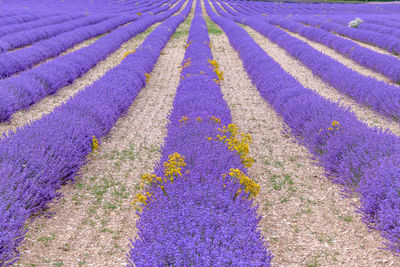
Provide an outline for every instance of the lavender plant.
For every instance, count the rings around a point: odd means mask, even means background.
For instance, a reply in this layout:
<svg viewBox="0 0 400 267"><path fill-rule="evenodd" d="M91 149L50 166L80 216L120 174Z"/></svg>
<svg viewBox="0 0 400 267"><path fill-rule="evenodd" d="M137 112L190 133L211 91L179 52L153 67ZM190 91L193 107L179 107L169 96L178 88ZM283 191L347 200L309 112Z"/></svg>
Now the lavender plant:
<svg viewBox="0 0 400 267"><path fill-rule="evenodd" d="M255 266L270 266L271 256L257 227L260 218L252 204L251 196L256 195L259 188L247 175L246 167L252 164L247 155L249 137L238 140L238 128L231 123L231 114L219 87L219 81L222 76L217 63L212 57L206 25L201 12L200 0L198 1L187 41L185 56L181 69L181 79L169 118L168 133L162 148L162 157L153 174L143 176L149 183L145 188L146 192L139 194L137 200L140 204L138 227L139 232L136 240L132 241L128 267L145 265L158 266L168 265L181 266L219 266L232 265Z"/></svg>

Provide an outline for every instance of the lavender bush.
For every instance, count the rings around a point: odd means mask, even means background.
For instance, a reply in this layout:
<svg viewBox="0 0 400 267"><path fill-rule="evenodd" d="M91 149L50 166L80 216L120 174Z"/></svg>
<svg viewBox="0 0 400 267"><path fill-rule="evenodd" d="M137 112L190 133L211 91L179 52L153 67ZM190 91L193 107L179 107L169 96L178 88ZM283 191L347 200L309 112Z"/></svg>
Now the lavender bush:
<svg viewBox="0 0 400 267"><path fill-rule="evenodd" d="M182 175L170 182L163 184L165 188L151 187L152 200L145 205L139 214L138 229L138 238L132 242L128 266L172 266L224 266L228 265L245 266L270 266L271 254L267 251L257 226L260 219L256 212L256 207L252 207L252 202L243 195L236 195L240 185L223 176L233 168L246 172L239 155L229 150L226 144L207 139L217 136L220 132L218 130L223 125L231 123L231 115L218 84L221 74L215 69L216 63L212 59L206 25L201 12L200 1L198 1L189 34L185 56L182 66L181 79L169 118L168 132L162 151L162 157L154 173L161 177L165 172L167 159L176 152L184 158L185 164L182 170Z"/></svg>

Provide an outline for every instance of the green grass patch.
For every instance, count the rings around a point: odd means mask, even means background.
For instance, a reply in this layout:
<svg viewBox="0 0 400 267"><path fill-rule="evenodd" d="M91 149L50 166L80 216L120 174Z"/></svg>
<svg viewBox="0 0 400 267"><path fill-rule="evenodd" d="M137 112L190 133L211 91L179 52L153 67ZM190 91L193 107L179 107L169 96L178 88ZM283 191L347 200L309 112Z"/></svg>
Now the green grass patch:
<svg viewBox="0 0 400 267"><path fill-rule="evenodd" d="M209 34L222 34L222 30L213 22L212 23L211 19L208 17L205 18L206 21Z"/></svg>

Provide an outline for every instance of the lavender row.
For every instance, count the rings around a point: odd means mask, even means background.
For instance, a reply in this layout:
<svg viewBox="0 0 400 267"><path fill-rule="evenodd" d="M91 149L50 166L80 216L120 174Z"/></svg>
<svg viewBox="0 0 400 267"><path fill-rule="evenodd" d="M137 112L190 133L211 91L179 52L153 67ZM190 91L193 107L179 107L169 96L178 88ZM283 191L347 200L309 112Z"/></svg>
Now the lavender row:
<svg viewBox="0 0 400 267"><path fill-rule="evenodd" d="M296 17L295 20L299 22L304 23L308 25L320 27L321 29L339 34L352 39L371 44L395 54L400 54L400 41L398 38L389 36L382 34L350 27L342 26L343 25L327 22L325 22L321 19L309 17Z"/></svg>
<svg viewBox="0 0 400 267"><path fill-rule="evenodd" d="M366 17L368 18L362 19L366 22L377 24L397 29L400 27L400 22L396 22L394 19L398 18L397 13L396 16L388 16L390 17L385 16L385 18L376 18L376 16Z"/></svg>
<svg viewBox="0 0 400 267"><path fill-rule="evenodd" d="M10 17L1 19L0 23L0 27L1 26L16 24L33 21L37 20L41 18L45 18L57 15L58 14L54 14L54 12L45 12L37 15L31 14L30 13L24 14L19 14L15 16Z"/></svg>
<svg viewBox="0 0 400 267"><path fill-rule="evenodd" d="M400 120L400 91L398 87L386 83L358 73L354 71L326 55L313 48L305 42L293 37L284 31L274 26L268 24L259 18L253 17L239 17L234 18L239 22L243 23L250 26L286 50L291 55L299 60L305 65L312 70L314 74L319 76L326 82L339 91L353 98L358 102L367 106L391 119Z"/></svg>
<svg viewBox="0 0 400 267"><path fill-rule="evenodd" d="M241 1L230 1L222 0L232 6L233 2L237 6L260 13L261 12L270 15L276 15L280 16L285 15L338 15L348 14L350 15L359 14L366 14L364 15L374 14L389 15L398 13L400 11L400 7L395 4L359 5L361 4L341 3L332 3L328 4L324 3L317 3L313 4L307 3L279 3L267 2L253 1L249 2Z"/></svg>
<svg viewBox="0 0 400 267"><path fill-rule="evenodd" d="M222 125L231 124L231 115L217 82L219 78L214 71L216 65L212 58L206 24L201 13L201 2L197 1L195 13L189 33L185 58L182 64L181 79L169 118L168 132L162 151L162 157L154 173L160 178L171 170L167 163L174 163L173 158L182 160L178 166L182 175L176 174L171 181L161 184L149 186L149 193L153 200L143 203L143 211L139 212L138 231L138 238L132 242L132 248L129 255L129 266L223 266L231 265L254 266L270 266L271 256L264 245L257 224L260 220L252 203L244 194L234 195L240 188L239 183L230 182L228 178L224 178L224 173L229 173L232 168L245 173L245 169L238 154L228 149L225 143L207 139L217 136Z"/></svg>
<svg viewBox="0 0 400 267"><path fill-rule="evenodd" d="M400 30L399 30L395 28L386 27L382 25L378 25L366 22L368 21L367 19L363 20L363 22L358 25L357 28L358 29L374 32L398 38L400 37ZM355 18L351 18L351 19L339 16L335 16L337 17L327 17L328 21L331 22L343 25L344 26L348 26L349 22Z"/></svg>
<svg viewBox="0 0 400 267"><path fill-rule="evenodd" d="M66 22L61 24L48 26L44 28L35 29L23 31L8 35L4 36L0 39L0 53L17 48L29 45L41 40L45 40L58 35L65 32L69 32L77 28L98 23L103 21L109 18L109 16L103 15L96 15L92 16L88 16L78 19Z"/></svg>
<svg viewBox="0 0 400 267"><path fill-rule="evenodd" d="M64 184L75 179L80 167L87 162L86 156L91 152L94 138L99 139L107 134L121 115L125 113L145 83L146 79L145 74L150 73L159 56L160 52L177 26L183 19L182 15L178 15L164 23L149 35L135 53L129 55L116 67L107 72L102 78L80 92L54 111L29 125L19 129L8 137L3 137L0 141L0 173L2 178L0 182L0 235L0 265L9 264L16 260L19 256L18 249L25 233L24 226L30 216L47 208L49 203L61 196L57 190ZM181 14L185 15L190 11L187 7Z"/></svg>
<svg viewBox="0 0 400 267"><path fill-rule="evenodd" d="M206 7L209 15L226 33L231 44L238 53L242 60L245 68L263 98L273 106L276 111L290 128L292 134L297 137L299 142L305 145L325 169L332 181L346 186L348 194L354 191L359 194L361 204L359 208L365 222L370 226L381 231L381 235L387 239L387 248L391 250L396 254L400 253L399 235L400 227L398 221L400 217L400 197L397 193L400 189L400 175L390 176L400 172L400 167L395 162L400 156L400 139L392 134L373 128L369 128L366 124L361 122L346 108L336 103L330 102L311 90L305 88L286 72L258 46L245 30L230 20L216 15L207 2ZM397 205L389 205L395 201ZM388 162L384 166L382 162Z"/></svg>
<svg viewBox="0 0 400 267"><path fill-rule="evenodd" d="M361 46L349 40L338 37L335 35L320 29L311 27L306 27L299 23L288 19L271 18L267 20L271 24L280 26L286 29L299 34L311 40L322 44L333 49L337 52L353 60L363 66L378 72L388 77L394 82L400 83L400 63L399 59L389 55L381 54Z"/></svg>
<svg viewBox="0 0 400 267"><path fill-rule="evenodd" d="M5 121L10 119L12 114L18 110L26 108L47 96L56 92L61 88L69 84L88 71L99 62L118 49L125 42L136 35L144 31L153 24L163 20L179 10L183 4L183 0L179 4L162 14L145 16L139 20L126 26L120 28L101 38L94 43L88 46L53 60L13 77L0 81L0 121ZM165 6L159 9L165 9L169 6Z"/></svg>
<svg viewBox="0 0 400 267"><path fill-rule="evenodd" d="M100 3L97 1L94 3L90 1L44 1L43 0L34 2L30 1L26 1L25 3L18 3L15 1L9 1L9 3L2 3L2 9L11 14L20 15L24 15L22 16L33 14L38 18L43 17L46 13L48 17L50 15L60 14L58 15L64 14L79 13L77 14L88 13L93 14L106 12L111 13L120 12L126 8L132 7L146 3L150 4L155 1L119 1L118 3L110 1L106 3ZM12 23L20 23L24 21L18 20L17 21Z"/></svg>
<svg viewBox="0 0 400 267"><path fill-rule="evenodd" d="M62 15L45 18L30 22L18 24L10 26L6 26L0 27L0 37L9 34L27 30L42 27L49 25L62 23L71 20L83 17L84 16L86 16L82 14L73 14L69 15Z"/></svg>
<svg viewBox="0 0 400 267"><path fill-rule="evenodd" d="M19 72L27 69L45 60L56 56L75 45L90 38L109 32L120 26L132 21L149 16L147 13L142 16L136 14L127 16L123 16L112 18L98 24L82 27L70 32L61 34L50 39L38 42L29 47L16 51L0 54L0 77L5 78ZM168 1L165 0L156 5L154 10L147 8L142 10L142 12L151 11L155 14L166 10L170 6L157 7Z"/></svg>
<svg viewBox="0 0 400 267"><path fill-rule="evenodd" d="M85 15L76 15L72 17L78 18L80 19L69 21L56 25L49 25L51 26L37 28L41 21L45 25L53 24L63 18L61 16L53 17L46 19L23 24L18 24L13 27L8 26L6 27L0 28L0 36L4 35L3 32L8 33L13 33L0 39L0 52L2 52L31 44L37 41L47 39L62 33L71 31L76 28L92 24L96 24L109 18L115 17L108 12L100 15L89 16L85 16L85 18L80 18ZM144 8L141 6L135 6L133 10L128 9L122 10L125 11L134 12L135 15L138 12L145 12L160 6L156 4L153 8L150 3ZM25 28L25 31L18 31L22 28Z"/></svg>
<svg viewBox="0 0 400 267"><path fill-rule="evenodd" d="M283 15L321 15L325 14L330 15L357 14L363 14L367 15L372 13L375 14L395 14L400 11L400 7L395 4L381 4L371 5L349 4L350 3L342 4L338 4L332 3L328 4L292 3L266 2L256 1L224 1L239 11L244 10L252 14L255 11L272 15L282 16Z"/></svg>

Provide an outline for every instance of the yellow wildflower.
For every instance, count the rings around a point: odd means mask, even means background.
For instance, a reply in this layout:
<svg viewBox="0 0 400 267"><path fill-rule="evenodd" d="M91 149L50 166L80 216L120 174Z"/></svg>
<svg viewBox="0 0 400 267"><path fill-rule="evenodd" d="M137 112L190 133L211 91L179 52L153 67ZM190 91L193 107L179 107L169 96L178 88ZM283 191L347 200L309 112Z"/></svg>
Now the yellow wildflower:
<svg viewBox="0 0 400 267"><path fill-rule="evenodd" d="M231 167L229 174L232 177L236 178L239 182L240 184L244 186L244 189L246 193L250 193L250 197L255 197L259 193L260 187L260 186L243 173L240 169L232 169ZM238 193L240 193L241 189L239 189Z"/></svg>
<svg viewBox="0 0 400 267"><path fill-rule="evenodd" d="M92 151L97 153L96 150L98 147L98 141L94 135L92 138L92 143L91 145Z"/></svg>
<svg viewBox="0 0 400 267"><path fill-rule="evenodd" d="M178 121L184 124L186 124L189 119L188 117L184 116Z"/></svg>
<svg viewBox="0 0 400 267"><path fill-rule="evenodd" d="M330 124L334 127L339 125L339 122L334 120L334 121Z"/></svg>
<svg viewBox="0 0 400 267"><path fill-rule="evenodd" d="M186 165L186 163L184 161L184 157L178 153L174 153L171 155L169 155L169 158L167 162L164 162L164 176L170 178L170 181L173 182L174 177L182 176L181 169L181 167L185 167Z"/></svg>
<svg viewBox="0 0 400 267"><path fill-rule="evenodd" d="M252 138L250 134L240 133L240 138L238 138L239 134L239 127L234 124L229 124L228 126L224 126L218 129L224 135L217 135L216 138L219 141L226 143L229 149L237 152L240 156L243 164L246 168L251 167L254 162L254 159L248 156L249 150L249 146L252 142Z"/></svg>
<svg viewBox="0 0 400 267"><path fill-rule="evenodd" d="M148 83L151 77L151 75L147 73L145 73L146 79L146 83Z"/></svg>
<svg viewBox="0 0 400 267"><path fill-rule="evenodd" d="M123 59L124 59L130 54L134 53L136 51L134 50L130 51L129 51L124 54L122 58Z"/></svg>

